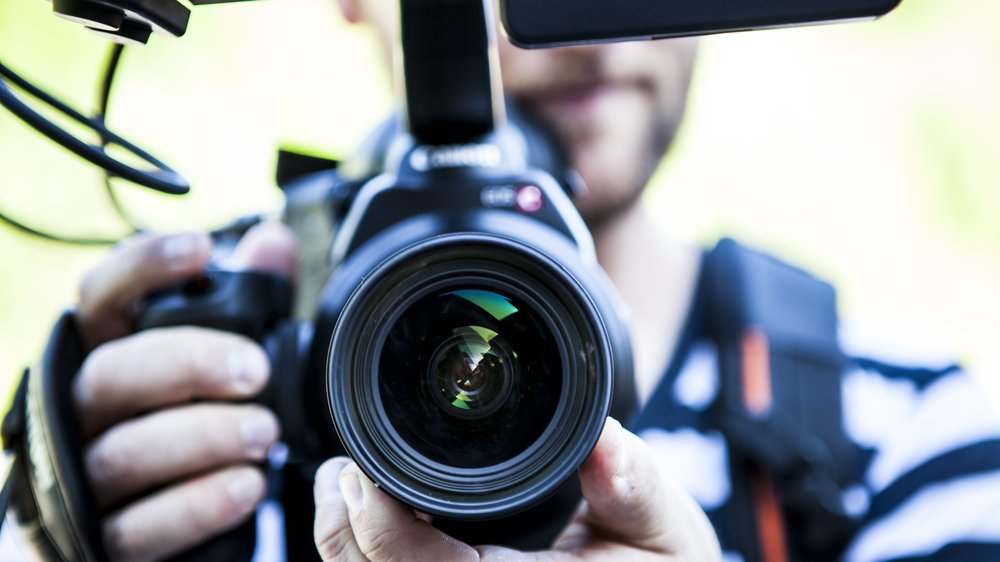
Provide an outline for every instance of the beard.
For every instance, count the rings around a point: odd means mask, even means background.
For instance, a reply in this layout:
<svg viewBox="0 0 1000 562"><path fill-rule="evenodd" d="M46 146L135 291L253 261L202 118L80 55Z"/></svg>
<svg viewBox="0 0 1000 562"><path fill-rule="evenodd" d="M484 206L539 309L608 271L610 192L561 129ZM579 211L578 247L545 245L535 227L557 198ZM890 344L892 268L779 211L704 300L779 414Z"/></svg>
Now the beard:
<svg viewBox="0 0 1000 562"><path fill-rule="evenodd" d="M588 174L590 178L589 184L585 179L587 190L574 199L582 217L592 232L596 232L626 213L638 204L645 189L674 140L677 126L673 121L665 116L660 117L642 131L641 149L630 157L630 161L617 163L619 169L609 172L594 171ZM583 157L587 148L582 148L577 151Z"/></svg>
<svg viewBox="0 0 1000 562"><path fill-rule="evenodd" d="M675 43L671 45L613 46L607 49L568 49L543 57L517 59L519 73L512 78L509 91L527 112L546 125L564 148L568 164L579 173L587 189L575 197L577 208L592 231L600 230L637 204L645 187L673 142L684 111L694 52L694 48Z"/></svg>
<svg viewBox="0 0 1000 562"><path fill-rule="evenodd" d="M545 125L549 132L559 143L567 163L581 177L584 189L574 197L574 203L590 230L596 232L628 211L638 203L646 186L675 139L681 113L655 112L635 123L621 123L614 120L603 123L599 120L564 123L551 118L529 99L522 103L529 115Z"/></svg>

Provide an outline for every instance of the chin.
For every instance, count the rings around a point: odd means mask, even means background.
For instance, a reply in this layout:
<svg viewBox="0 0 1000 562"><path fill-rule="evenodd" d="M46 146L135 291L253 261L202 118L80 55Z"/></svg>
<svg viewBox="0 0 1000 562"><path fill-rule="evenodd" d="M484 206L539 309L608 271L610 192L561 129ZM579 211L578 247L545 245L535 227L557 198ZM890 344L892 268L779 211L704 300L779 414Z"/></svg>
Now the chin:
<svg viewBox="0 0 1000 562"><path fill-rule="evenodd" d="M633 130L631 134L606 135L587 141L574 143L571 148L571 162L586 184L586 192L576 199L576 205L582 216L592 230L599 228L629 209L639 198L659 159L660 154L654 155L650 143L644 142Z"/></svg>
<svg viewBox="0 0 1000 562"><path fill-rule="evenodd" d="M596 182L588 186L588 191L574 200L578 210L592 232L598 230L630 209L639 199L643 189L642 184L636 187L633 183L631 189L624 189L625 183L614 185L602 182Z"/></svg>

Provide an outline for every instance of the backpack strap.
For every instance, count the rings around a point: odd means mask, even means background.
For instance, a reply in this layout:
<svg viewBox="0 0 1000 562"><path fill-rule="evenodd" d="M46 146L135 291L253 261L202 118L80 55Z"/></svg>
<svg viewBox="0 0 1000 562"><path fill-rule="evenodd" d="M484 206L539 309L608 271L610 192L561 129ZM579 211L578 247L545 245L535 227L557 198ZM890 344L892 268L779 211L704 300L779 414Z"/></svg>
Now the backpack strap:
<svg viewBox="0 0 1000 562"><path fill-rule="evenodd" d="M711 423L725 435L729 447L732 481L732 529L747 562L778 562L837 559L856 529L856 523L843 509L842 496L852 474L857 474L860 451L847 436L843 427L841 379L845 359L837 343L836 299L833 287L805 272L724 238L705 260L703 276L706 293L706 329L719 348L720 392L710 411Z"/></svg>

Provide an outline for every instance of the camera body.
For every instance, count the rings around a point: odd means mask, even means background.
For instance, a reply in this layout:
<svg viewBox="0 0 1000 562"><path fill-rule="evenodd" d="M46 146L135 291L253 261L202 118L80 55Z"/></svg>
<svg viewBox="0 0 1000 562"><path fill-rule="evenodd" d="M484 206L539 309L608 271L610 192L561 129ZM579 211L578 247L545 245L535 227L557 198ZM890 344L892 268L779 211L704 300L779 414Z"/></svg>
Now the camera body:
<svg viewBox="0 0 1000 562"><path fill-rule="evenodd" d="M333 257L340 263L321 297L310 361L312 373L324 364L331 412L342 442L364 471L393 495L427 513L445 518L493 519L522 511L555 491L572 476L593 447L607 415L628 416L633 398L630 346L621 308L596 261L590 234L558 181L545 171L528 167L523 130L507 125L479 144L428 147L402 140L389 150L389 170L363 184L334 240ZM469 362L481 359L469 373Z"/></svg>
<svg viewBox="0 0 1000 562"><path fill-rule="evenodd" d="M273 363L272 382L260 397L282 420L290 464L307 468L345 450L381 488L465 539L541 547L551 540L576 507L575 472L594 446L608 414L627 420L635 405L629 338L621 304L596 261L593 243L562 182L528 161L529 147L545 141L542 132L517 115L476 143L426 146L392 124L382 129L384 153L364 159L381 163L358 182L333 171L310 174L285 186L290 213L318 202L334 228L329 243L333 272L322 290L312 318L301 325L288 320L288 288L270 274L213 270L205 276L151 297L139 319L140 330L184 323L239 331L262 341ZM527 533L522 527L529 519L548 523Z"/></svg>

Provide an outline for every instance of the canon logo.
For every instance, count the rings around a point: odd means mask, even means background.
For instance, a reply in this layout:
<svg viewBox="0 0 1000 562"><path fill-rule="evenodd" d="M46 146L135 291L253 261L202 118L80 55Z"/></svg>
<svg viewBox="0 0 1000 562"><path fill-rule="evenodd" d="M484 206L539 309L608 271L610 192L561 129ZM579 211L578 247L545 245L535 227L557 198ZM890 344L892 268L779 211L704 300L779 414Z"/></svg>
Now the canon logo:
<svg viewBox="0 0 1000 562"><path fill-rule="evenodd" d="M502 160L502 155L500 150L497 146L489 144L462 144L458 145L430 146L419 146L410 154L410 166L416 171L426 171L436 169L481 167L488 168L499 166Z"/></svg>

